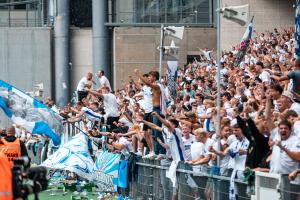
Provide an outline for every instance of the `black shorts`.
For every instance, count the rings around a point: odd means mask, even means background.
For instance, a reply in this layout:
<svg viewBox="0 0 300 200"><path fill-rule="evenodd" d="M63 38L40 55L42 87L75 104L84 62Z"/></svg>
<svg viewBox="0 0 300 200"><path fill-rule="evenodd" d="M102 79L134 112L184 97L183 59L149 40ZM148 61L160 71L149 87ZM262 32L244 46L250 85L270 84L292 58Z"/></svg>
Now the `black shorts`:
<svg viewBox="0 0 300 200"><path fill-rule="evenodd" d="M81 102L83 98L86 98L88 94L88 92L86 91L78 91L77 95L78 93L78 101Z"/></svg>
<svg viewBox="0 0 300 200"><path fill-rule="evenodd" d="M152 123L152 117L151 113L145 113L144 116L144 120ZM143 130L144 131L148 131L146 130L151 129L145 124L144 123Z"/></svg>

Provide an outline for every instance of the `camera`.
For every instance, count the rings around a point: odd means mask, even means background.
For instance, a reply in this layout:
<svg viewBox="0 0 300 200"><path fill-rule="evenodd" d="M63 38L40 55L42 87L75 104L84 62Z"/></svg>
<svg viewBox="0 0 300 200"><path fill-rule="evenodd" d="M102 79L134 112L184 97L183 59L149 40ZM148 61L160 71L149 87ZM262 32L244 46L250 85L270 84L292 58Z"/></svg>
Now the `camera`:
<svg viewBox="0 0 300 200"><path fill-rule="evenodd" d="M45 167L35 167L29 168L30 162L29 158L27 157L22 157L14 159L14 166L12 170L13 178L13 189L14 199L18 198L27 199L29 194L34 194L36 200L38 199L38 193L42 191L47 189L48 185L48 181L46 177L47 175L47 171Z"/></svg>

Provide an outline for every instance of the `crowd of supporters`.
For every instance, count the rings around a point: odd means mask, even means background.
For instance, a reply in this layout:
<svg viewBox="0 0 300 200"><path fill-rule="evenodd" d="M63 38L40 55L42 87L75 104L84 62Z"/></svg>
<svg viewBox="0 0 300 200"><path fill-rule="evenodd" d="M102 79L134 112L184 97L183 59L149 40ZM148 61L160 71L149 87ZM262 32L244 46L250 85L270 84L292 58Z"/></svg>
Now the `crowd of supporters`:
<svg viewBox="0 0 300 200"><path fill-rule="evenodd" d="M133 152L147 159L183 161L192 165L201 166L198 170L205 170L217 164L217 157L220 157L221 174L229 175L232 170L242 171L247 167L259 171L274 173L287 174L291 173L291 179L295 178L300 161L300 103L300 60L294 60L294 46L293 29L287 29L280 31L275 29L271 32L261 33L253 38L243 60L239 65L235 65L235 57L239 50L237 46L228 51L223 51L221 58L221 126L220 135L217 134L217 82L216 75L217 71L216 62L213 55L206 53L200 61L196 61L178 69L176 84L177 98L172 100L165 76L161 80L158 71L153 71L143 74L137 69L133 71L128 84L123 84L124 88L112 92L108 81L103 71L97 73L94 79L91 72L81 79L78 85L79 102L74 106L68 105L60 112L67 117L70 123L82 120L86 123L85 130L93 139L112 151L119 151L126 156ZM93 84L99 80L100 88L94 89ZM100 129L104 126L107 128L107 133Z"/></svg>
<svg viewBox="0 0 300 200"><path fill-rule="evenodd" d="M243 172L247 166L253 170L281 174L290 174L290 179L299 183L298 178L300 159L300 60L294 58L294 32L292 28L258 34L251 40L250 45L242 62L237 65L235 59L240 47L236 46L230 50L222 52L220 65L221 75L221 118L220 135L218 134L217 117L217 71L216 60L211 52L207 49L203 50L203 55L200 60L178 68L176 80L177 99L172 98L166 77L161 78L157 71L142 73L137 69L132 72L129 83L123 83L123 87L113 92L103 70L95 74L89 73L79 81L77 89L78 101L74 106L70 104L60 109L55 106L53 101L49 99L46 104L65 118L67 123L84 122L83 131L94 141L93 148L96 152L99 148L105 148L113 152L120 152L126 159L132 153L140 156L144 159L149 159L185 162L193 166L193 170L208 171L219 164L221 175L230 176L234 170L238 178L243 177Z"/></svg>

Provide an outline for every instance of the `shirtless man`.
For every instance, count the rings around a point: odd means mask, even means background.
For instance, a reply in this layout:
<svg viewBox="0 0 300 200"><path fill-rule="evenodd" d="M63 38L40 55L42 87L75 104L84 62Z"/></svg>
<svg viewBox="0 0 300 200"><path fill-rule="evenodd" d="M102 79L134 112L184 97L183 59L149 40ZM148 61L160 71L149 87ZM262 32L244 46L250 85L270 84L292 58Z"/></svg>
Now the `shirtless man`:
<svg viewBox="0 0 300 200"><path fill-rule="evenodd" d="M159 114L164 114L162 109L163 102L161 102L161 98L163 94L161 92L161 87L157 81L159 80L159 72L155 71L151 71L147 74L149 74L148 78L142 76L142 75L138 69L133 70L137 76L141 79L141 81L152 89L152 93L153 97L152 99L153 107L153 112L155 112ZM164 141L162 133L156 130L153 130L154 149L155 154L150 152L146 157L147 158L152 158L156 156L154 155L156 154L160 154L159 158L160 157L164 157L166 153L166 150L157 142L157 138L158 138L162 141ZM153 117L153 123L161 127L161 122L155 117Z"/></svg>

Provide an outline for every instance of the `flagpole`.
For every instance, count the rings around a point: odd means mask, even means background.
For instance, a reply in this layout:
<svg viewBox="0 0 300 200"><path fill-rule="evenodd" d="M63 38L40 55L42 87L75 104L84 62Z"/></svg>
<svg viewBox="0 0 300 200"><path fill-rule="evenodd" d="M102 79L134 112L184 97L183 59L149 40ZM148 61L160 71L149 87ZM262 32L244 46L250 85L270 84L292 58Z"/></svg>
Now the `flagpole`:
<svg viewBox="0 0 300 200"><path fill-rule="evenodd" d="M164 46L163 48L164 33L164 26L165 25L161 24L160 37L160 49L159 47L160 51L159 66L159 81L161 80L162 74L162 66L163 54L163 50Z"/></svg>
<svg viewBox="0 0 300 200"><path fill-rule="evenodd" d="M221 128L221 119L220 114L221 108L221 104L220 83L221 80L220 75L220 66L221 48L221 30L220 23L221 25L220 18L220 13L221 9L220 0L217 0L217 124L216 131L218 138L218 150L220 150L220 140L221 132L220 134ZM217 161L217 165L219 168L220 164L220 160L219 155Z"/></svg>

